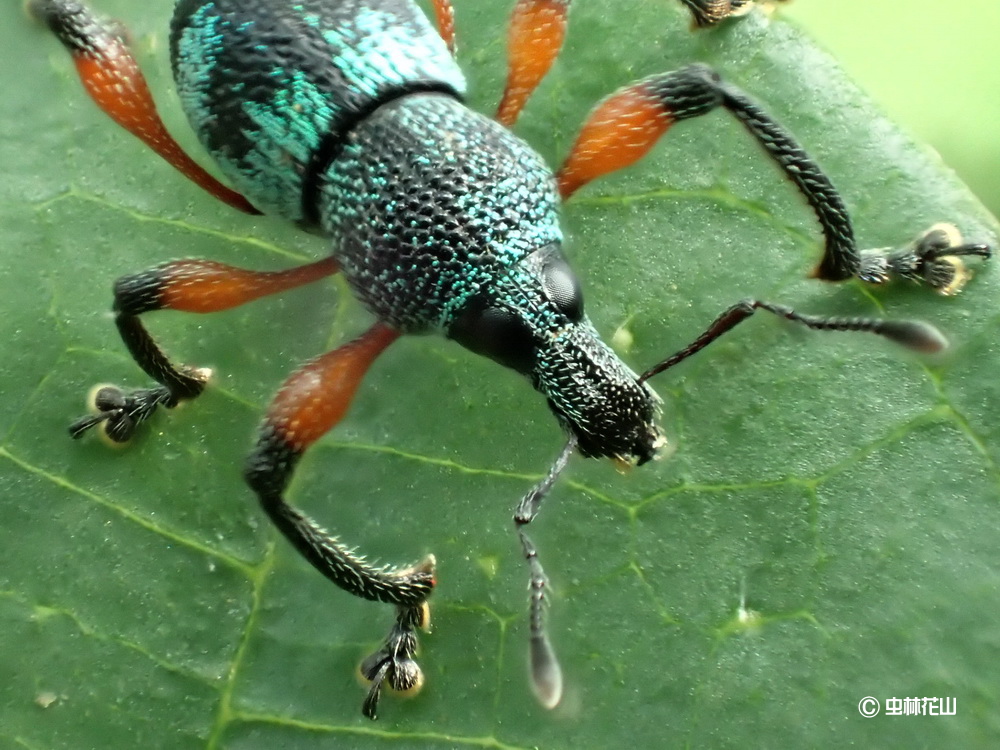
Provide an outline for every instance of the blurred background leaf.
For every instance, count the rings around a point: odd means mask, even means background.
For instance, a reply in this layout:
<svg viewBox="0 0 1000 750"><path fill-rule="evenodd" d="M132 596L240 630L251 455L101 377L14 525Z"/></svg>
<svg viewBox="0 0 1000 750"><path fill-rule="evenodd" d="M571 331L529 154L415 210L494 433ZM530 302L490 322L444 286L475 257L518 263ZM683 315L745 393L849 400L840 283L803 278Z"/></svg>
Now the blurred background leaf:
<svg viewBox="0 0 1000 750"><path fill-rule="evenodd" d="M415 701L386 700L377 725L362 719L354 669L387 628L390 612L334 590L268 528L239 475L257 421L279 382L299 361L349 338L369 322L340 279L212 317L157 314L149 322L171 351L218 372L217 386L191 406L160 417L127 451L113 452L94 439L72 444L63 432L93 382L142 383L107 314L113 278L176 256L203 256L250 267L275 268L324 253L323 243L272 220L243 217L204 196L107 121L84 97L62 49L9 4L0 24L0 42L10 63L2 69L0 221L4 248L0 429L0 749L416 747L652 747L995 746L1000 730L1000 584L995 549L1000 522L996 270L987 267L957 299L906 286L872 290L853 283L832 288L803 278L820 253L813 218L792 189L721 112L680 127L639 167L586 188L565 211L569 253L584 279L590 315L638 369L690 341L723 307L752 294L818 314L917 317L935 321L956 344L948 356L926 361L858 335L809 334L770 320L753 321L655 384L666 400L663 422L677 452L621 478L607 464L574 460L570 479L556 487L533 532L555 587L550 626L569 682L564 704L550 714L534 704L525 676L525 569L510 527L512 506L558 451L561 436L540 399L519 378L436 337L402 340L376 364L345 422L304 459L291 498L376 559L405 562L434 551L440 562L434 633L423 639L427 690ZM567 50L517 128L553 163L561 158L594 100L637 77L702 59L751 92L795 132L842 189L864 246L901 244L938 220L952 220L974 239L997 243L997 223L933 153L902 135L826 56L789 24L753 16L710 33L691 34L679 2L594 0L575 4ZM489 110L502 84L502 31L510 2L456 2L462 64L470 74L473 106ZM100 8L126 21L169 125L198 154L169 83L165 38L171 4L105 0ZM956 696L959 716L947 719L861 718L856 706L865 697Z"/></svg>
<svg viewBox="0 0 1000 750"><path fill-rule="evenodd" d="M1000 24L1000 4L992 0L966 0L959 5L935 0L908 0L904 3L874 3L867 0L838 0L834 2L799 0L784 8L783 17L800 24L837 58L848 74L877 101L882 109L905 130L933 146L996 216L1000 213L1000 46L996 43Z"/></svg>

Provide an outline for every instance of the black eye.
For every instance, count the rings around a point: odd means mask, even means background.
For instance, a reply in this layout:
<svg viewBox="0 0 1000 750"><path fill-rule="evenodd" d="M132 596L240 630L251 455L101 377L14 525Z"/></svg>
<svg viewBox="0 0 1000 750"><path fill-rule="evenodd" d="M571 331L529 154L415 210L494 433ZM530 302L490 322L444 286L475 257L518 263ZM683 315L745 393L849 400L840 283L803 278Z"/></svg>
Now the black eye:
<svg viewBox="0 0 1000 750"><path fill-rule="evenodd" d="M523 319L503 308L473 306L458 317L449 331L449 336L473 352L486 356L501 364L526 374L533 370L535 357L535 345L530 329Z"/></svg>
<svg viewBox="0 0 1000 750"><path fill-rule="evenodd" d="M547 260L543 268L542 275L543 287L546 295L559 311L575 324L583 318L583 300L582 293L578 280L566 260L559 255L552 254Z"/></svg>

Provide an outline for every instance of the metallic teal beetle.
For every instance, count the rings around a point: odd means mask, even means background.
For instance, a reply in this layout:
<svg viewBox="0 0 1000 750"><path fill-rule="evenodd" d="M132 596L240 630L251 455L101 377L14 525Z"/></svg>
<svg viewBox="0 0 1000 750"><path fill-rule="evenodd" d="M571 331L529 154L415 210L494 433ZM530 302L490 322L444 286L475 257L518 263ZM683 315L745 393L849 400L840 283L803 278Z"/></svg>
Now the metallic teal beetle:
<svg viewBox="0 0 1000 750"><path fill-rule="evenodd" d="M730 111L800 191L819 219L827 249L814 275L832 281L855 277L878 284L894 276L919 280L944 293L957 293L968 277L960 256L989 256L986 245L962 243L954 228L939 224L900 250L857 252L849 216L830 181L791 136L746 96L701 64L646 78L617 91L595 108L562 167L554 174L532 148L508 130L560 49L570 0L517 0L510 27L510 72L496 121L464 107L465 80L455 61L451 0L432 0L439 30L408 0L178 0L171 27L170 50L178 93L192 126L235 190L221 184L190 160L167 133L118 27L71 0L31 0L30 7L70 50L86 89L105 111L197 183L238 210L277 214L329 239L331 256L284 272L254 272L203 260L172 261L119 279L114 286L116 323L129 352L157 385L133 391L103 386L94 396L95 412L70 426L75 438L97 425L114 441L125 442L154 411L200 395L209 373L168 360L138 318L159 308L211 313L341 272L378 321L361 337L307 363L284 383L264 419L245 475L266 513L300 553L333 582L357 596L396 605L396 620L382 646L361 665L371 686L362 711L374 719L383 682L399 691L419 688L423 676L415 661L416 629L428 621L427 599L435 584L432 557L411 568L375 568L285 501L284 491L301 454L340 419L369 363L400 334L437 331L523 375L543 394L569 439L545 479L523 497L513 517L531 573L530 644L532 686L544 706L555 706L562 696L562 673L543 624L547 582L534 545L523 531L573 452L642 465L665 443L657 424L658 400L646 380L698 351L760 308L815 329L868 331L927 352L945 344L933 326L909 321L816 318L760 300L743 300L723 312L692 344L638 376L603 343L585 314L580 287L560 248L559 205L583 184L638 160L672 124L720 108ZM702 27L751 9L749 0L682 0Z"/></svg>

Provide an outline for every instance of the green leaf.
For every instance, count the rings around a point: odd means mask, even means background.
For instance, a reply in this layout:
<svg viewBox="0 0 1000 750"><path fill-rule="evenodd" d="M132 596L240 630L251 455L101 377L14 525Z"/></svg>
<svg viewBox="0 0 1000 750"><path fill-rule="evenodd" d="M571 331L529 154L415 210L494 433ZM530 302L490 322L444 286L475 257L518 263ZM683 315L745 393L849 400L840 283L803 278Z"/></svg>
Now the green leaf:
<svg viewBox="0 0 1000 750"><path fill-rule="evenodd" d="M4 50L0 202L4 250L0 430L0 749L108 748L443 747L563 748L658 747L991 746L1000 732L1000 576L996 562L1000 444L996 269L986 266L960 297L945 299L916 287L829 286L804 278L820 253L811 212L732 120L721 113L680 125L640 166L583 189L564 212L571 256L583 275L590 315L606 336L633 343L622 355L639 369L690 342L726 305L754 295L819 315L878 315L934 321L955 344L945 356L925 360L858 334L809 334L769 318L754 320L657 381L674 455L622 478L606 463L575 459L532 529L555 590L549 625L568 680L566 698L553 713L537 707L526 682L526 567L509 520L516 501L557 454L561 435L540 398L521 379L438 338L403 339L375 365L346 420L305 458L291 498L372 558L401 563L433 552L440 562L432 633L422 639L426 690L412 702L386 697L376 725L361 718L356 666L388 628L391 612L331 588L267 525L240 473L265 403L295 364L358 333L369 320L338 279L217 316L150 315L157 336L185 361L217 368L216 387L189 407L157 417L135 444L117 453L94 439L71 443L64 430L94 382L143 383L107 315L113 278L177 256L208 257L253 268L278 268L325 253L324 244L276 221L244 217L203 195L94 110L53 39L9 6L0 25ZM530 104L518 131L557 164L594 101L637 77L701 59L753 94L800 137L843 192L864 247L902 244L938 220L953 221L971 238L997 245L998 225L928 150L904 138L795 28L754 15L707 33L691 33L680 3L595 0L574 5L567 50ZM501 86L504 24L510 2L457 2L460 56L471 77L473 105L488 111ZM127 21L169 125L199 155L171 90L165 40L171 4L105 0L100 8ZM955 697L955 718L860 717L863 697Z"/></svg>

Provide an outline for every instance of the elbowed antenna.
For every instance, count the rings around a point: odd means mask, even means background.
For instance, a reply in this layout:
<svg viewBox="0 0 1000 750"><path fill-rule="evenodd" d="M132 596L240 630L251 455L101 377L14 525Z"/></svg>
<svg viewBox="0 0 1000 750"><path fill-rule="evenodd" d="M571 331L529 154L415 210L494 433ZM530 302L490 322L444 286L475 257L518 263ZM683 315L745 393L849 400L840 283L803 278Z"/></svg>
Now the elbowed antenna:
<svg viewBox="0 0 1000 750"><path fill-rule="evenodd" d="M542 501L563 471L577 446L576 437L571 435L567 443L543 479L521 498L514 515L514 520L524 555L530 567L530 599L529 610L530 644L529 660L532 688L540 703L546 708L551 709L558 705L562 697L563 681L561 667L547 634L544 621L545 607L548 602L548 579L541 565L536 548L524 531L524 526L531 522L538 512Z"/></svg>
<svg viewBox="0 0 1000 750"><path fill-rule="evenodd" d="M798 313L791 308L754 299L745 299L727 309L696 339L686 347L645 371L637 380L642 383L693 355L754 314L755 310L762 309L778 316L816 330L847 331L858 331L876 334L914 350L924 353L937 353L947 348L948 341L937 328L927 322L908 320L891 320L856 317L845 318L813 316Z"/></svg>

